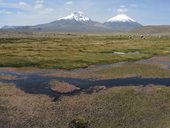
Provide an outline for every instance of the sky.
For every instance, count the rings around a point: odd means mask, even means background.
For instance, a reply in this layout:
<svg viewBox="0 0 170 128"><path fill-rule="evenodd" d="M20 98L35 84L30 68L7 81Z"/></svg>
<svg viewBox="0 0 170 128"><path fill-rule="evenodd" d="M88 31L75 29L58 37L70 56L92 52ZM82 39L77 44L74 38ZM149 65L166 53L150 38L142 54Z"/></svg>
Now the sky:
<svg viewBox="0 0 170 128"><path fill-rule="evenodd" d="M57 19L68 15L74 12L80 11L93 20L96 21L104 22L118 14L123 13L127 15L138 22L144 25L170 25L170 0L0 0L0 27L4 26L5 25L14 26L29 25L33 25L51 22L57 20Z"/></svg>

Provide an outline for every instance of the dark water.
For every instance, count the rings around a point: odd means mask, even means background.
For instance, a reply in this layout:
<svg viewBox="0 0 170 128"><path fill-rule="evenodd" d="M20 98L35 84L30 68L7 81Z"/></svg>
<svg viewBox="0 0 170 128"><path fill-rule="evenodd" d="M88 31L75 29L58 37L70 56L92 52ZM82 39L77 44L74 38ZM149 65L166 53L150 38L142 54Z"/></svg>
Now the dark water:
<svg viewBox="0 0 170 128"><path fill-rule="evenodd" d="M47 76L43 75L45 74L52 71L47 69L45 70L30 73L26 72L24 73L15 71L11 71L7 69L0 68L0 75L7 75L16 76L18 79L9 80L1 78L0 82L9 83L15 83L17 88L21 89L27 93L36 94L43 94L47 95L56 99L63 95L73 95L77 94L81 92L87 92L87 94L89 90L95 86L104 86L108 88L116 86L127 86L131 85L136 86L145 86L153 84L154 85L159 85L170 86L170 78L149 78L135 77L121 78L115 79L117 78L111 79L100 80L90 79L85 79L69 77L63 77ZM71 84L80 88L78 91L65 94L58 93L51 90L50 87L49 82L53 80L56 80L60 82L64 82L70 84ZM79 69L68 71L74 73L78 73L88 71L95 71L97 67L97 69L103 69L114 66L115 65L122 65L127 63L125 62L121 63L113 64L106 65L103 65L91 66L87 68L83 69ZM170 68L170 61L159 61L160 64L163 64ZM150 59L145 60L142 62L148 63L153 62L152 58ZM53 72L57 72L57 70L53 70ZM170 55L167 56L170 58Z"/></svg>
<svg viewBox="0 0 170 128"><path fill-rule="evenodd" d="M14 75L18 77L19 79L14 80L10 80L0 79L0 82L11 83L11 82L16 84L16 87L26 92L26 93L37 94L44 94L54 98L57 98L63 95L72 95L77 94L83 91L88 93L88 90L93 87L96 86L104 86L108 88L110 87L119 86L127 86L131 85L135 86L139 86L141 85L146 86L151 84L158 85L170 86L170 78L147 78L135 77L123 78L115 79L97 80L85 79L66 77L58 77L44 76L38 73L20 73L2 70L0 68L0 74L10 75ZM57 93L52 91L49 86L49 82L53 80L56 80L61 82L65 82L76 86L82 89L78 91L66 94Z"/></svg>

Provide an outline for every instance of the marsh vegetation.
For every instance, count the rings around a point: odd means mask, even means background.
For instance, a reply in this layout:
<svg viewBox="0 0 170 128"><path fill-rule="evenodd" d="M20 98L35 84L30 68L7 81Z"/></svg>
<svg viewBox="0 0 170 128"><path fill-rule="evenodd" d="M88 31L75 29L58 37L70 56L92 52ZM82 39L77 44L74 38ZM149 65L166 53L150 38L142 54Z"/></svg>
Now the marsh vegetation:
<svg viewBox="0 0 170 128"><path fill-rule="evenodd" d="M8 85L4 83L1 83L0 88L0 128L6 128L10 127L15 128L48 128L68 128L71 122L78 117L82 117L84 122L88 122L89 128L117 127L116 128L128 127L133 128L157 128L168 127L170 124L169 119L170 121L170 91L169 87L159 86L152 86L152 85L145 87L140 86L136 87L132 86L124 87L115 87L111 89L101 91L97 93L90 94L85 94L81 93L80 95L72 96L66 96L61 98L60 101L55 102L51 102L50 98L44 95L39 95L29 94L22 91L18 89L16 89L14 85Z"/></svg>
<svg viewBox="0 0 170 128"><path fill-rule="evenodd" d="M170 125L170 90L169 86L170 68L170 56L163 57L158 55L166 55L170 53L170 36L142 36L137 35L103 34L53 34L50 36L35 36L31 37L31 35L20 37L0 38L0 67L7 67L5 68L0 68L0 128L72 128L76 127L101 128L168 128ZM59 95L57 100L52 99ZM65 94L71 91L70 95ZM122 63L115 63L117 62L124 62ZM74 69L72 70L65 70L67 69Z"/></svg>
<svg viewBox="0 0 170 128"><path fill-rule="evenodd" d="M141 36L115 35L84 35L79 35L81 34L72 36L72 35L45 37L37 38L39 37L15 38L0 38L0 67L28 67L51 68L59 68L68 69L82 67L86 67L93 64L103 64L119 62L126 61L132 61L151 57L155 55L162 55L170 53L170 42L169 44L170 37L164 36L160 38L155 36L146 36L145 38L141 38ZM114 52L121 52L126 54L114 54Z"/></svg>

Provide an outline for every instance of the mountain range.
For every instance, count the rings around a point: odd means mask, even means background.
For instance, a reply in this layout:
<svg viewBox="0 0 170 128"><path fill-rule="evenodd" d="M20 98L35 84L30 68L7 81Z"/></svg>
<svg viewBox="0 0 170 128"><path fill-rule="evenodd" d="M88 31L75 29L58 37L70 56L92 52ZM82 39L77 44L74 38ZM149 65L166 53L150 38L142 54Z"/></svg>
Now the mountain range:
<svg viewBox="0 0 170 128"><path fill-rule="evenodd" d="M43 24L32 26L5 26L0 29L11 30L21 32L126 32L133 29L142 27L143 26L131 18L124 14L120 14L110 19L104 23L102 23L95 21L91 20L91 19L81 12L75 12L70 15L65 17L60 18L57 20L50 23Z"/></svg>

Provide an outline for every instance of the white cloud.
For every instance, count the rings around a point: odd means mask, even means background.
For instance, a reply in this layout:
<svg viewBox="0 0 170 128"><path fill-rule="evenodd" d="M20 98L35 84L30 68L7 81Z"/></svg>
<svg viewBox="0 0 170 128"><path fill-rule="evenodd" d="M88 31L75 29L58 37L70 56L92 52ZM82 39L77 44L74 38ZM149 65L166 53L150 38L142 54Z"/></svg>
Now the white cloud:
<svg viewBox="0 0 170 128"><path fill-rule="evenodd" d="M18 11L15 13L19 15L24 14L23 12L19 11Z"/></svg>
<svg viewBox="0 0 170 128"><path fill-rule="evenodd" d="M13 13L4 9L2 9L1 11L0 9L0 14L5 14L8 15Z"/></svg>
<svg viewBox="0 0 170 128"><path fill-rule="evenodd" d="M136 4L130 4L130 6L135 8L139 6Z"/></svg>
<svg viewBox="0 0 170 128"><path fill-rule="evenodd" d="M44 0L36 0L35 3L38 4L43 4L44 2Z"/></svg>
<svg viewBox="0 0 170 128"><path fill-rule="evenodd" d="M34 8L38 10L41 10L45 8L43 4L36 4Z"/></svg>
<svg viewBox="0 0 170 128"><path fill-rule="evenodd" d="M11 6L13 8L21 9L27 11L26 13L25 11L25 14L26 16L28 13L34 15L45 14L45 15L53 12L55 10L52 8L50 8L46 6L43 0L36 0L35 3L31 4L25 2L13 3L12 3L7 6ZM16 15L20 15L21 13L20 11L20 13L16 12ZM24 13L24 12L22 12L23 15Z"/></svg>
<svg viewBox="0 0 170 128"><path fill-rule="evenodd" d="M118 13L124 13L128 12L128 9L125 5L121 5L117 10Z"/></svg>
<svg viewBox="0 0 170 128"><path fill-rule="evenodd" d="M28 4L24 2L19 2L18 5L21 6L28 6Z"/></svg>
<svg viewBox="0 0 170 128"><path fill-rule="evenodd" d="M126 5L120 5L120 8L126 8Z"/></svg>
<svg viewBox="0 0 170 128"><path fill-rule="evenodd" d="M20 9L25 10L31 10L31 5L25 2L21 2L23 1L16 3L11 3L7 5L8 7Z"/></svg>
<svg viewBox="0 0 170 128"><path fill-rule="evenodd" d="M121 13L125 13L129 10L126 8L120 8L116 10L118 11L116 12Z"/></svg>
<svg viewBox="0 0 170 128"><path fill-rule="evenodd" d="M44 14L48 14L53 12L55 10L53 8L49 8L47 7L43 4L37 4L34 6L35 12L35 13Z"/></svg>
<svg viewBox="0 0 170 128"><path fill-rule="evenodd" d="M45 2L41 0L37 0L33 3L24 2L22 1L18 2L14 3L15 2L7 3L0 3L1 6L13 9L16 9L16 11L9 11L6 9L0 9L0 15L5 15L6 17L2 19L1 20L0 26L7 24L10 25L30 25L42 23L51 21L55 19L56 11L55 13L54 8L49 7L44 3ZM19 22L18 20L19 18ZM11 16L8 16L9 15Z"/></svg>
<svg viewBox="0 0 170 128"><path fill-rule="evenodd" d="M115 12L115 9L111 8L108 8L107 10L112 13L113 12Z"/></svg>
<svg viewBox="0 0 170 128"><path fill-rule="evenodd" d="M35 3L34 7L33 8L35 12L36 15L36 13L41 14L48 14L53 12L55 10L52 8L50 8L45 5L44 0L36 0Z"/></svg>
<svg viewBox="0 0 170 128"><path fill-rule="evenodd" d="M39 13L44 14L46 14L44 15L52 13L54 10L55 9L50 8L46 8L44 9Z"/></svg>
<svg viewBox="0 0 170 128"><path fill-rule="evenodd" d="M66 5L72 5L73 3L73 1L69 1L64 4Z"/></svg>

